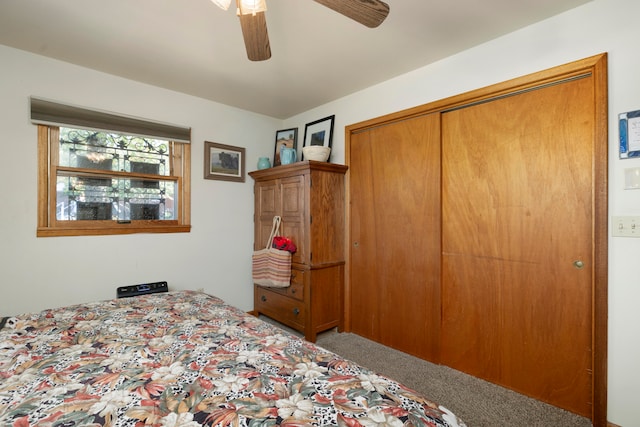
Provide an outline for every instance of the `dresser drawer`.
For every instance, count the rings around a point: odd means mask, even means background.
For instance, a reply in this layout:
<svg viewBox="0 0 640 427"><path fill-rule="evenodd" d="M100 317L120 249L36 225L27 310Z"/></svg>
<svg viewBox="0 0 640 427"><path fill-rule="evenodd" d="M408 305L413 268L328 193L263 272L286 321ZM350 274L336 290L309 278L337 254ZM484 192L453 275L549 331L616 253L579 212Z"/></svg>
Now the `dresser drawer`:
<svg viewBox="0 0 640 427"><path fill-rule="evenodd" d="M290 297L296 299L300 301L304 301L304 283L306 274L304 270L292 269L291 278L291 282L290 286L282 288L272 287L268 287L267 289L273 292Z"/></svg>
<svg viewBox="0 0 640 427"><path fill-rule="evenodd" d="M273 290L279 291L283 289L273 288L266 288L259 286L255 286L255 311L262 313L282 323L299 330L304 330L305 312L305 308L302 302L296 299L287 296Z"/></svg>

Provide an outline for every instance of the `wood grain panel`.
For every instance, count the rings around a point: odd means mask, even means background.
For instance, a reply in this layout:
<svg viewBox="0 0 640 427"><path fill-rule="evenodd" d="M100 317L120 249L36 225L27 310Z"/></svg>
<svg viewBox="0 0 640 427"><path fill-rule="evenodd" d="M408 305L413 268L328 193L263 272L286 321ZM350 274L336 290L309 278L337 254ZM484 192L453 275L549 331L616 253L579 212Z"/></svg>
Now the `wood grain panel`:
<svg viewBox="0 0 640 427"><path fill-rule="evenodd" d="M337 326L341 332L343 328L342 320L344 307L342 303L344 293L343 288L344 264L334 265L336 266L313 269L310 272L313 283L309 288L311 293L309 296L309 303L312 308L311 313L310 325L313 325L313 329L314 338L316 333Z"/></svg>
<svg viewBox="0 0 640 427"><path fill-rule="evenodd" d="M279 190L281 194L280 200L282 205L278 209L282 217L282 223L281 234L291 239L297 244L297 250L292 256L292 263L308 263L310 254L308 252L309 246L307 242L308 236L305 218L306 218L305 193L305 175L299 175L297 176L289 177L279 180Z"/></svg>
<svg viewBox="0 0 640 427"><path fill-rule="evenodd" d="M450 255L443 257L443 278L446 282L446 287L442 293L442 306L445 314L442 327L442 363L492 382L500 382L500 366L496 361L500 359L501 338L497 333L500 324L499 313L501 306L501 295L483 284L488 283L496 283L502 274L494 268L490 268L491 260L487 258L470 258L461 256Z"/></svg>
<svg viewBox="0 0 640 427"><path fill-rule="evenodd" d="M370 131L351 135L351 162L349 179L350 191L350 237L349 304L349 324L346 329L380 343L379 319L380 303L376 267L378 263L376 259L376 235L370 231L376 228L375 216L370 214L376 206L376 201L370 198L374 185L374 170L372 170L371 135ZM357 166L353 166L355 161Z"/></svg>
<svg viewBox="0 0 640 427"><path fill-rule="evenodd" d="M582 78L446 113L443 117L443 328L443 358L451 366L586 416L591 415L592 323L592 177L594 101L591 78ZM473 325L478 332L493 330L489 343L484 342L486 335L475 334L468 325ZM470 353L478 355L473 362L465 356ZM575 261L581 261L586 268L575 268ZM472 308L461 313L459 306ZM479 307L490 307L483 313Z"/></svg>
<svg viewBox="0 0 640 427"><path fill-rule="evenodd" d="M438 115L427 115L375 128L352 137L350 156L352 167L350 178L351 222L350 226L351 248L350 282L351 326L355 332L394 348L434 361L438 359L440 319L440 151Z"/></svg>
<svg viewBox="0 0 640 427"><path fill-rule="evenodd" d="M329 174L312 171L310 178L309 204L311 209L310 219L310 245L314 248L311 261L314 266L344 261L345 257L345 191L344 176L340 174Z"/></svg>
<svg viewBox="0 0 640 427"><path fill-rule="evenodd" d="M255 286L254 301L254 307L256 311L276 319L282 323L297 330L305 330L305 319L307 315L307 309L303 303L295 299L288 298L278 293L274 292L269 288L259 286Z"/></svg>

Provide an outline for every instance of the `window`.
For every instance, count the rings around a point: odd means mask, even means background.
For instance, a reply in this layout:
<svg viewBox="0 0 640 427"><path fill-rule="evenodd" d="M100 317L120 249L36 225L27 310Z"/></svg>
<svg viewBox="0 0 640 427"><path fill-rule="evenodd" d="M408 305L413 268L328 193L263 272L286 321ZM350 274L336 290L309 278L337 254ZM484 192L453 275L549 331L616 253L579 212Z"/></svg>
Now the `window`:
<svg viewBox="0 0 640 427"><path fill-rule="evenodd" d="M113 234L190 232L190 144L159 137L149 137L123 132L98 130L82 127L38 123L39 174L38 185L38 236L98 235ZM32 97L32 121L34 117L34 101Z"/></svg>

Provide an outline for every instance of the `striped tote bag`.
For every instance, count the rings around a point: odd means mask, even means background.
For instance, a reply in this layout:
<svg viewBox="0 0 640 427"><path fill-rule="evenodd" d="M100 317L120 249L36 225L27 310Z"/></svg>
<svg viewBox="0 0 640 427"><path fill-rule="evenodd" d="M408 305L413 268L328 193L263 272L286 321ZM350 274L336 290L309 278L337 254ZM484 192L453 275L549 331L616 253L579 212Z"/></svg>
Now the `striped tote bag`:
<svg viewBox="0 0 640 427"><path fill-rule="evenodd" d="M278 215L274 217L272 230L265 249L254 251L252 258L252 275L254 283L262 286L273 287L286 287L290 286L291 272L291 252L284 250L280 250L272 247L274 237L279 233L281 219Z"/></svg>

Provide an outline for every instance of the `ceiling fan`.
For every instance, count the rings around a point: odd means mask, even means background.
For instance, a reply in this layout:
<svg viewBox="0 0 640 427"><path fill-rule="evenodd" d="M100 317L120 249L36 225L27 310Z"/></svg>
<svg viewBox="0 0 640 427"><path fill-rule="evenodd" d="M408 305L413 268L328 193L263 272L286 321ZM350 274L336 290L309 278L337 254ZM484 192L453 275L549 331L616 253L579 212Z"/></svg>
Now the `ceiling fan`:
<svg viewBox="0 0 640 427"><path fill-rule="evenodd" d="M239 17L248 58L253 61L262 61L271 58L271 53L265 16L266 6L266 0L236 0L237 13ZM313 0L327 7L370 28L375 28L383 22L389 13L389 5L379 0ZM229 8L231 0L212 0L214 4L225 10Z"/></svg>

